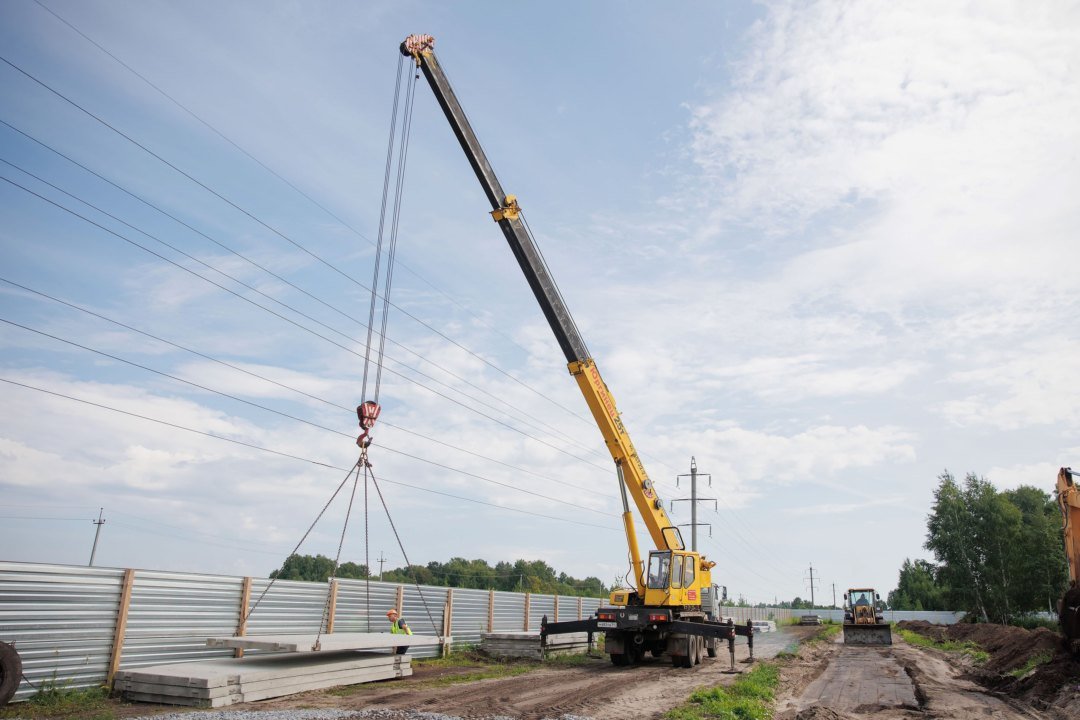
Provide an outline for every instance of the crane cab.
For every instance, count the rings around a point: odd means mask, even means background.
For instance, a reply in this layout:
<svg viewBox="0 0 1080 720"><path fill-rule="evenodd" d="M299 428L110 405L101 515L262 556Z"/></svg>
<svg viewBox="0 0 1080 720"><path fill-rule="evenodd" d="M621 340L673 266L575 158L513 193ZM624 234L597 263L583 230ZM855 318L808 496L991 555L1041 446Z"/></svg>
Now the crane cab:
<svg viewBox="0 0 1080 720"><path fill-rule="evenodd" d="M612 605L621 606L640 604L647 606L700 606L702 601L702 589L711 585L711 569L714 563L703 559L699 554L689 551L658 550L650 552L647 570L643 579L644 595L625 589L617 590L611 594L609 599Z"/></svg>

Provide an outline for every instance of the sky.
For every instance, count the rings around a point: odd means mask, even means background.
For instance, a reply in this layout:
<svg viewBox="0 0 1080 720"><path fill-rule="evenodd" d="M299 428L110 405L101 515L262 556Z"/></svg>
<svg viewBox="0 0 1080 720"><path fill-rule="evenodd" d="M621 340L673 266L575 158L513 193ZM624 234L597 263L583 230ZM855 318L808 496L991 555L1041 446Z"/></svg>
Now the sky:
<svg viewBox="0 0 1080 720"><path fill-rule="evenodd" d="M700 476L698 549L716 562L713 580L754 603L810 596L811 567L818 601L856 585L891 591L904 558L931 558L922 543L939 475L977 473L1004 490L1026 483L1051 492L1058 467L1080 462L1080 339L1075 268L1080 266L1080 6L1072 2L682 2L523 3L8 0L0 15L0 560L87 565L102 510L95 565L265 577L293 551L388 567L452 559L541 559L568 575L614 581L628 572L615 471L562 355L428 86L399 63L398 45L410 32L434 35L436 52L505 190L515 194L651 476L678 524L690 523L690 458ZM386 221L381 269L397 237L377 426L370 456L377 485L359 482L349 510L367 331L396 78L413 104L396 234Z"/></svg>

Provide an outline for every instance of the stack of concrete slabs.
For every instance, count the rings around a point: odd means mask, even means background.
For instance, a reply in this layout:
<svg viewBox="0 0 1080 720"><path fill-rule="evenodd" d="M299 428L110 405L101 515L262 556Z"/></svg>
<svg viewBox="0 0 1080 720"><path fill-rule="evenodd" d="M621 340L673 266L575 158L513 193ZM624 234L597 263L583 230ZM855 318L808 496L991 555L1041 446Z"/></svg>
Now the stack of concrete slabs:
<svg viewBox="0 0 1080 720"><path fill-rule="evenodd" d="M503 633L482 633L480 650L493 657L514 658L524 658L540 660L552 655L584 653L589 650L588 634L583 632L549 635L542 645L539 633L531 632L507 632Z"/></svg>
<svg viewBox="0 0 1080 720"><path fill-rule="evenodd" d="M412 674L409 656L386 653L345 651L226 658L148 667L136 670L122 670L117 673L114 688L131 701L213 708L285 696L317 689L405 677Z"/></svg>

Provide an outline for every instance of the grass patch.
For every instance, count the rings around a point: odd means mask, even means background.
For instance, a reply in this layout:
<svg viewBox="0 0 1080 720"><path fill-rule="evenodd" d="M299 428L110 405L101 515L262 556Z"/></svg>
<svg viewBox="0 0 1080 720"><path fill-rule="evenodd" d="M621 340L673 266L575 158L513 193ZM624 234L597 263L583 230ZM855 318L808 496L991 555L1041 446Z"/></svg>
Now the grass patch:
<svg viewBox="0 0 1080 720"><path fill-rule="evenodd" d="M894 628L894 632L898 633L905 641L913 645L941 650L947 652L963 654L971 657L976 664L983 664L989 660L989 654L973 641L947 641L939 642L915 632L906 629Z"/></svg>
<svg viewBox="0 0 1080 720"><path fill-rule="evenodd" d="M104 687L72 689L61 683L46 682L26 701L0 711L0 718L78 717L88 720L111 720L115 717L111 707L108 690Z"/></svg>
<svg viewBox="0 0 1080 720"><path fill-rule="evenodd" d="M544 665L560 667L575 667L590 664L600 660L606 659L606 655L597 651L591 652L554 655L545 658Z"/></svg>
<svg viewBox="0 0 1080 720"><path fill-rule="evenodd" d="M687 703L666 713L665 720L706 720L712 718L721 718L725 720L769 720L772 715L771 705L779 682L779 667L771 663L761 663L749 672L741 676L730 686L722 686L694 691Z"/></svg>
<svg viewBox="0 0 1080 720"><path fill-rule="evenodd" d="M1024 665L1007 673L1016 678L1020 678L1026 675L1036 667L1050 661L1053 655L1050 651L1045 651L1033 656L1026 661Z"/></svg>
<svg viewBox="0 0 1080 720"><path fill-rule="evenodd" d="M834 624L821 625L821 631L804 641L805 644L811 644L830 641L840 634L842 626Z"/></svg>

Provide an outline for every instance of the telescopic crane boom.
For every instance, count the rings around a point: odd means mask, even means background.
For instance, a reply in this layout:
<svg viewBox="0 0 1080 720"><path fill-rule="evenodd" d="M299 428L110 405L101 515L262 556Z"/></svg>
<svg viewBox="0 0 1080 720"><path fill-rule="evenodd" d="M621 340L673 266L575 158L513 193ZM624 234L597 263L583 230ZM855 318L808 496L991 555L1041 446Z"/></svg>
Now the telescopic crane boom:
<svg viewBox="0 0 1080 720"><path fill-rule="evenodd" d="M460 104L433 50L434 40L430 35L410 35L400 46L402 54L412 58L425 77L468 160L492 208L491 215L498 224L550 326L596 422L616 467L623 506L622 517L631 559L635 589L614 592L610 601L617 608L601 608L589 627L578 627L579 623L555 623L544 632L566 632L604 628L608 652L616 664L626 664L650 649L656 654L666 650L681 662L708 646L710 656L715 637L734 638L735 628L705 628L709 613L701 609L708 595L715 606L717 591L710 578L714 563L686 549L678 529L672 524L621 419L615 403L523 219L517 198L503 189ZM657 550L650 553L648 575L641 557L628 496L634 504ZM627 607L642 608L632 613L622 610Z"/></svg>

